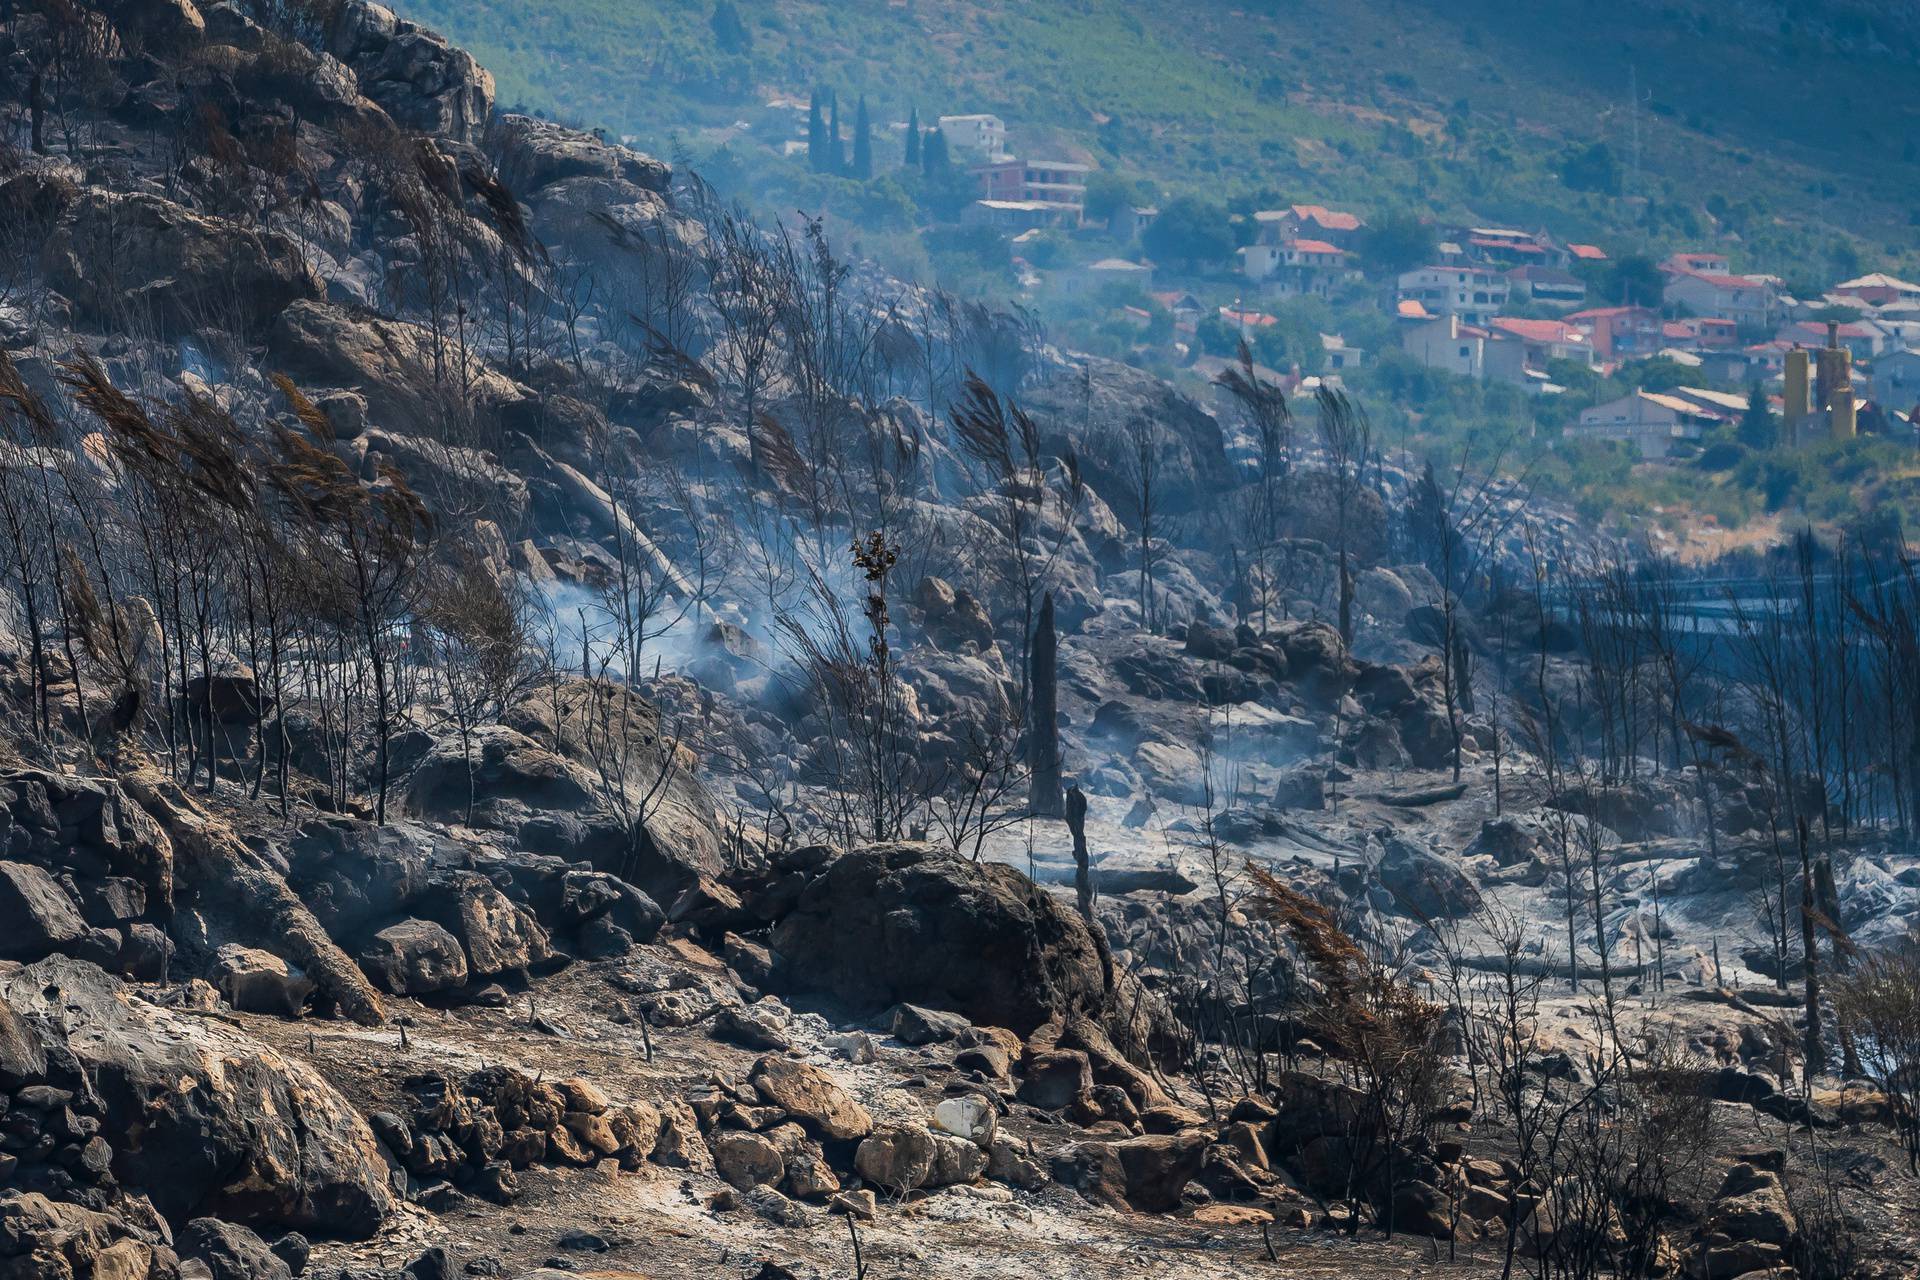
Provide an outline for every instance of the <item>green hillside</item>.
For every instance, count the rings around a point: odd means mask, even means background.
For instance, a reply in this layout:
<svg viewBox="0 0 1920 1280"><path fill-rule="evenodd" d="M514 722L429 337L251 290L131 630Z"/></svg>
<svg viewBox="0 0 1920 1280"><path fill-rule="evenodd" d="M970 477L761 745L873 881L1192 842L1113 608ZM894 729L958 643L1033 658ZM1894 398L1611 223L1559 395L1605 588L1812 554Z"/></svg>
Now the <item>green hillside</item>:
<svg viewBox="0 0 1920 1280"><path fill-rule="evenodd" d="M1858 0L1789 5L1728 0L1192 0L1176 5L1070 0L1027 4L893 0L734 0L749 40L726 50L705 0L405 0L400 8L472 49L497 74L501 99L752 173L787 134L790 119L763 104L820 85L869 98L877 125L920 115L992 110L1007 119L1018 151L1085 151L1103 167L1148 180L1163 196L1191 191L1223 200L1309 199L1551 228L1564 236L1655 247L1725 236L1748 269L1827 279L1857 263L1904 268L1920 258L1920 23L1907 6ZM1566 174L1566 157L1600 142L1606 152L1583 173Z"/></svg>

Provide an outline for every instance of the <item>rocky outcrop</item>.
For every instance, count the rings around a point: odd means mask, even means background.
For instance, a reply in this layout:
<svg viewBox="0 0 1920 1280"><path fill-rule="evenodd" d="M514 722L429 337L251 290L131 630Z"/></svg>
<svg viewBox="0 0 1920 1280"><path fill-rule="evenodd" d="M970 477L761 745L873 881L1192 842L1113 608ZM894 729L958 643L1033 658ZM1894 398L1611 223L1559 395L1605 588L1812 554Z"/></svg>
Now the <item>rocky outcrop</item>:
<svg viewBox="0 0 1920 1280"><path fill-rule="evenodd" d="M494 78L465 51L452 46L443 36L396 17L390 9L362 0L347 0L336 12L326 37L326 50L353 70L363 93L404 127L470 145L478 144L490 118L494 96Z"/></svg>
<svg viewBox="0 0 1920 1280"><path fill-rule="evenodd" d="M949 851L928 845L896 844L857 849L831 860L807 885L770 935L778 982L791 989L826 993L857 1007L876 1009L904 1001L958 1012L979 1023L1007 1027L1023 1035L1058 1017L1085 1014L1136 1057L1156 1047L1167 1027L1157 1002L1118 969L1083 921L1010 866L971 863Z"/></svg>
<svg viewBox="0 0 1920 1280"><path fill-rule="evenodd" d="M72 1072L47 1083L98 1100L101 1136L111 1145L110 1166L115 1179L145 1189L159 1211L175 1223L210 1215L245 1223L271 1224L358 1238L374 1232L393 1206L387 1168L367 1124L324 1078L220 1021L180 1015L153 1006L92 964L54 957L0 976L0 996L41 1044L52 1073Z"/></svg>
<svg viewBox="0 0 1920 1280"><path fill-rule="evenodd" d="M171 914L173 898L173 849L165 834L114 781L22 770L0 780L0 958L30 961L57 953L86 958L114 970L150 978L164 945L163 929Z"/></svg>
<svg viewBox="0 0 1920 1280"><path fill-rule="evenodd" d="M122 194L90 189L77 198L44 247L43 260L51 285L73 300L80 315L100 324L152 324L164 335L182 334L210 325L245 333L259 333L292 302L320 297L322 287L291 239L275 231L260 232L194 211L160 196L144 193Z"/></svg>

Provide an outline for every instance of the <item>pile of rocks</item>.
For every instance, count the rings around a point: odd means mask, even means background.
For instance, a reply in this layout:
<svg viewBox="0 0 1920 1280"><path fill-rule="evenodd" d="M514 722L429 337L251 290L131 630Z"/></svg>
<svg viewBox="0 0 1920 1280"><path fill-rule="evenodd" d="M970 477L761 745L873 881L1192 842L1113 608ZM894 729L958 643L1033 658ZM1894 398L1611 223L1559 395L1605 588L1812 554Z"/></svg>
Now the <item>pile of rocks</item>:
<svg viewBox="0 0 1920 1280"><path fill-rule="evenodd" d="M55 954L90 960L108 970L148 979L160 977L168 955L164 925L172 913L174 852L166 835L113 781L22 770L0 779L0 958L31 962Z"/></svg>
<svg viewBox="0 0 1920 1280"><path fill-rule="evenodd" d="M438 1074L410 1077L405 1084L413 1103L410 1118L386 1110L369 1117L375 1131L409 1175L409 1194L430 1205L444 1200L456 1189L508 1204L520 1194L514 1172L539 1163L587 1168L607 1159L632 1172L661 1149L662 1130L673 1118L647 1102L614 1103L598 1088L578 1077L545 1083L512 1068L491 1066L456 1082Z"/></svg>

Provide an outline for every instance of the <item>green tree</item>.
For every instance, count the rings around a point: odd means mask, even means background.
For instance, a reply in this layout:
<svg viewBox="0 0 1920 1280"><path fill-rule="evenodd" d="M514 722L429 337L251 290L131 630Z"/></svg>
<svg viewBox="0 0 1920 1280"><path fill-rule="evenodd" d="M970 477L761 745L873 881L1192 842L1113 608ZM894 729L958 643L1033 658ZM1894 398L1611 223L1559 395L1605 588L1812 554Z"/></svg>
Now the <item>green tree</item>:
<svg viewBox="0 0 1920 1280"><path fill-rule="evenodd" d="M807 153L810 167L818 173L826 169L827 148L826 127L821 105L819 92L816 88L810 95Z"/></svg>
<svg viewBox="0 0 1920 1280"><path fill-rule="evenodd" d="M910 113L905 142L905 165L910 168L919 167L921 160L921 133L917 107L912 107Z"/></svg>
<svg viewBox="0 0 1920 1280"><path fill-rule="evenodd" d="M1143 248L1155 261L1194 264L1219 262L1232 254L1236 243L1225 207L1192 197L1180 197L1167 205L1142 235Z"/></svg>
<svg viewBox="0 0 1920 1280"><path fill-rule="evenodd" d="M1645 254L1630 254L1606 263L1598 274L1597 281L1590 281L1590 285L1597 284L1605 300L1618 305L1652 307L1660 307L1666 280L1654 260Z"/></svg>
<svg viewBox="0 0 1920 1280"><path fill-rule="evenodd" d="M1090 221L1104 224L1119 210L1132 204L1137 197L1135 183L1117 174L1099 170L1088 177L1085 198L1085 216Z"/></svg>
<svg viewBox="0 0 1920 1280"><path fill-rule="evenodd" d="M1622 182L1620 166L1605 142L1596 141L1586 147L1569 149L1560 162L1560 175L1564 184L1572 190L1614 195L1620 194Z"/></svg>
<svg viewBox="0 0 1920 1280"><path fill-rule="evenodd" d="M735 55L743 55L751 52L753 42L752 33L742 20L732 0L717 0L710 21L717 47L724 53Z"/></svg>
<svg viewBox="0 0 1920 1280"><path fill-rule="evenodd" d="M1394 209L1372 220L1363 233L1359 248L1368 262L1382 271L1395 274L1425 264L1433 255L1437 242L1435 230L1410 210Z"/></svg>
<svg viewBox="0 0 1920 1280"><path fill-rule="evenodd" d="M1772 448L1778 440L1777 421L1770 410L1766 394L1760 383L1756 381L1750 385L1748 403L1739 423L1737 432L1739 440L1750 449L1765 451Z"/></svg>
<svg viewBox="0 0 1920 1280"><path fill-rule="evenodd" d="M939 178L951 171L951 160L947 141L943 132L936 127L926 131L923 141L922 156L923 172L930 177Z"/></svg>
<svg viewBox="0 0 1920 1280"><path fill-rule="evenodd" d="M866 100L863 94L858 100L853 142L852 175L862 181L871 178L873 172L870 116Z"/></svg>

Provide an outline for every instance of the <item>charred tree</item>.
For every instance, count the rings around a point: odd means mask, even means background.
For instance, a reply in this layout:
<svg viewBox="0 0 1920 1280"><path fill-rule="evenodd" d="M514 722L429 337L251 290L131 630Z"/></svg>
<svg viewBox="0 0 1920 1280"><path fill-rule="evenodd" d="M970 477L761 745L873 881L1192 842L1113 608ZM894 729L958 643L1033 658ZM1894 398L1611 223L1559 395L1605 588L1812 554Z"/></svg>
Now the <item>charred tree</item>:
<svg viewBox="0 0 1920 1280"><path fill-rule="evenodd" d="M1062 767L1058 725L1056 661L1058 645L1052 592L1044 594L1030 649L1028 739L1031 811L1037 816L1062 817ZM1084 816L1084 797L1080 803Z"/></svg>

